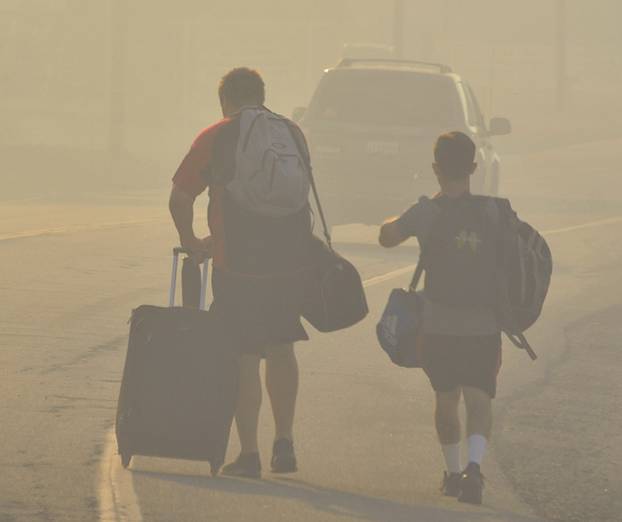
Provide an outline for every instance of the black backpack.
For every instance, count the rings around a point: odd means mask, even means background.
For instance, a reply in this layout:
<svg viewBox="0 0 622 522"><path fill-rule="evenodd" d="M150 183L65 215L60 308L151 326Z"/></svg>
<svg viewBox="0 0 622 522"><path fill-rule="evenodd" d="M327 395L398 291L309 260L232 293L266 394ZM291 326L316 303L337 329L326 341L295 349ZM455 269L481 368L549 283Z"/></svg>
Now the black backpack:
<svg viewBox="0 0 622 522"><path fill-rule="evenodd" d="M533 359L537 358L523 333L536 322L541 313L551 280L553 263L551 251L546 241L538 231L527 223L518 219L507 199L494 198L499 210L501 255L499 269L497 273L499 298L498 312L502 330L516 346L526 350Z"/></svg>

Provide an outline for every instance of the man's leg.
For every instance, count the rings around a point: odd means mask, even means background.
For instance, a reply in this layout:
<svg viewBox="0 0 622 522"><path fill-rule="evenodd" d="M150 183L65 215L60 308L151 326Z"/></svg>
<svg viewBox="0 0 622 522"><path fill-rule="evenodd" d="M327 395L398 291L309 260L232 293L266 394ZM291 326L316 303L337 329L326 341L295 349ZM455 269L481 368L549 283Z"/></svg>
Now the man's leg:
<svg viewBox="0 0 622 522"><path fill-rule="evenodd" d="M293 427L299 379L299 372L293 344L288 344L271 347L266 350L266 386L271 402L275 426L275 441L273 449L272 470L278 472L291 472L296 471L297 467L293 446Z"/></svg>
<svg viewBox="0 0 622 522"><path fill-rule="evenodd" d="M293 440L293 426L299 379L299 372L293 344L271 347L266 354L266 386L271 402L275 425L275 440L284 439Z"/></svg>
<svg viewBox="0 0 622 522"><path fill-rule="evenodd" d="M260 362L260 357L256 355L245 354L240 357L240 371L239 375L238 400L235 417L237 429L241 447L241 453L237 460L223 468L223 474L231 475L258 478L262 472L258 452L258 421L260 408L262 400L262 390L259 370Z"/></svg>
<svg viewBox="0 0 622 522"><path fill-rule="evenodd" d="M259 356L243 354L240 358L239 393L235 419L241 446L241 454L258 453L258 421L260 408L262 400L262 389L259 370L260 362Z"/></svg>

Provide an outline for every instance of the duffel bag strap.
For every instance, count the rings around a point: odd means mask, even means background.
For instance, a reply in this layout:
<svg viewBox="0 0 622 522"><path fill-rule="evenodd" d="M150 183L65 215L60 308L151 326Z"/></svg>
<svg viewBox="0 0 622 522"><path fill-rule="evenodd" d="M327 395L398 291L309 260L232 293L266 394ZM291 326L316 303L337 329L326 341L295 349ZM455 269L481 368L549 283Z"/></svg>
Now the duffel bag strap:
<svg viewBox="0 0 622 522"><path fill-rule="evenodd" d="M292 125L288 122L288 127L301 156L305 162L306 170L309 181L317 208L322 224L324 237L331 251L333 250L332 243L332 239L326 221L322 206L314 179L309 150L304 135L300 130L296 128L292 129Z"/></svg>
<svg viewBox="0 0 622 522"><path fill-rule="evenodd" d="M325 218L322 206L320 201L310 163L307 163L308 169L307 170L312 190L316 204L320 217L322 223L323 231L325 238L330 249L333 250L332 245L332 239Z"/></svg>

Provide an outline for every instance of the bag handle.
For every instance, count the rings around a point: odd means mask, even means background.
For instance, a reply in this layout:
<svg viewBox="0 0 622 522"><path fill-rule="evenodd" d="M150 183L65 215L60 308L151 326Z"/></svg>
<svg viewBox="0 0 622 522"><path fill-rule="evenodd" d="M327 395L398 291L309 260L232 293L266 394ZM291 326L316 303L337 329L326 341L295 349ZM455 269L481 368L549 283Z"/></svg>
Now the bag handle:
<svg viewBox="0 0 622 522"><path fill-rule="evenodd" d="M329 248L333 252L332 240L326 221L322 206L314 179L310 156L304 135L298 128L292 128L292 124L288 119L283 118L292 136L300 154L305 163L307 176L309 180L322 225L323 229L323 233Z"/></svg>
<svg viewBox="0 0 622 522"><path fill-rule="evenodd" d="M181 247L175 247L173 250L173 256L171 282L169 292L169 307L173 307L175 302L176 287L176 283L178 268L179 255L182 254L191 255L191 252ZM201 285L200 303L198 307L202 310L205 310L206 298L206 294L208 279L209 259L205 259L202 264Z"/></svg>
<svg viewBox="0 0 622 522"><path fill-rule="evenodd" d="M408 290L412 293L416 292L416 290L424 270L423 261L423 250L420 253L418 262L410 284Z"/></svg>
<svg viewBox="0 0 622 522"><path fill-rule="evenodd" d="M332 244L332 240L325 218L323 210L316 186L313 174L312 173L312 168L309 161L307 171L312 190L317 208L319 213L322 224L324 237L325 237L328 247L333 250Z"/></svg>

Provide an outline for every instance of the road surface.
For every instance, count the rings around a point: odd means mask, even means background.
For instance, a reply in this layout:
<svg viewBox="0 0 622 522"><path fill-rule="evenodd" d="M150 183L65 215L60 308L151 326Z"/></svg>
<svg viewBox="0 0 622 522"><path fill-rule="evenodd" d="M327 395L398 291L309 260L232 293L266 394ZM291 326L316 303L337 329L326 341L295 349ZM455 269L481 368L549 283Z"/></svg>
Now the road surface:
<svg viewBox="0 0 622 522"><path fill-rule="evenodd" d="M394 368L375 343L374 326L391 288L406 284L418 252L413 244L388 252L373 245L374 229L347 226L337 231L338 248L358 266L367 284L370 318L348 331L324 335L313 332L311 341L298 346L302 380L295 437L301 472L284 478L267 473L261 482L209 476L207 464L135 457L130 470L121 469L111 433L126 344L130 310L142 303L165 304L171 247L176 238L164 207L142 202L56 204L34 200L2 204L0 212L0 295L3 305L0 317L1 425L0 522L27 521L347 521L399 522L404 521L618 521L622 519L622 484L617 467L622 460L622 415L619 409L622 325L622 198L606 185L618 183L615 173L601 167L588 180L579 164L555 171L544 161L534 168L532 157L508 157L503 192L512 195L520 215L545 232L555 256L554 280L542 319L528 334L540 357L535 363L516 349L506 345L495 409L495 433L483 467L487 480L483 507L466 506L438 495L443 464L432 426L432 390L421 371ZM261 419L261 439L264 468L268 468L271 443L271 417L266 403ZM547 151L550 165L561 165L571 155L600 157L595 151ZM234 457L238 449L234 432L229 454ZM563 179L571 174L571 183L564 187Z"/></svg>

